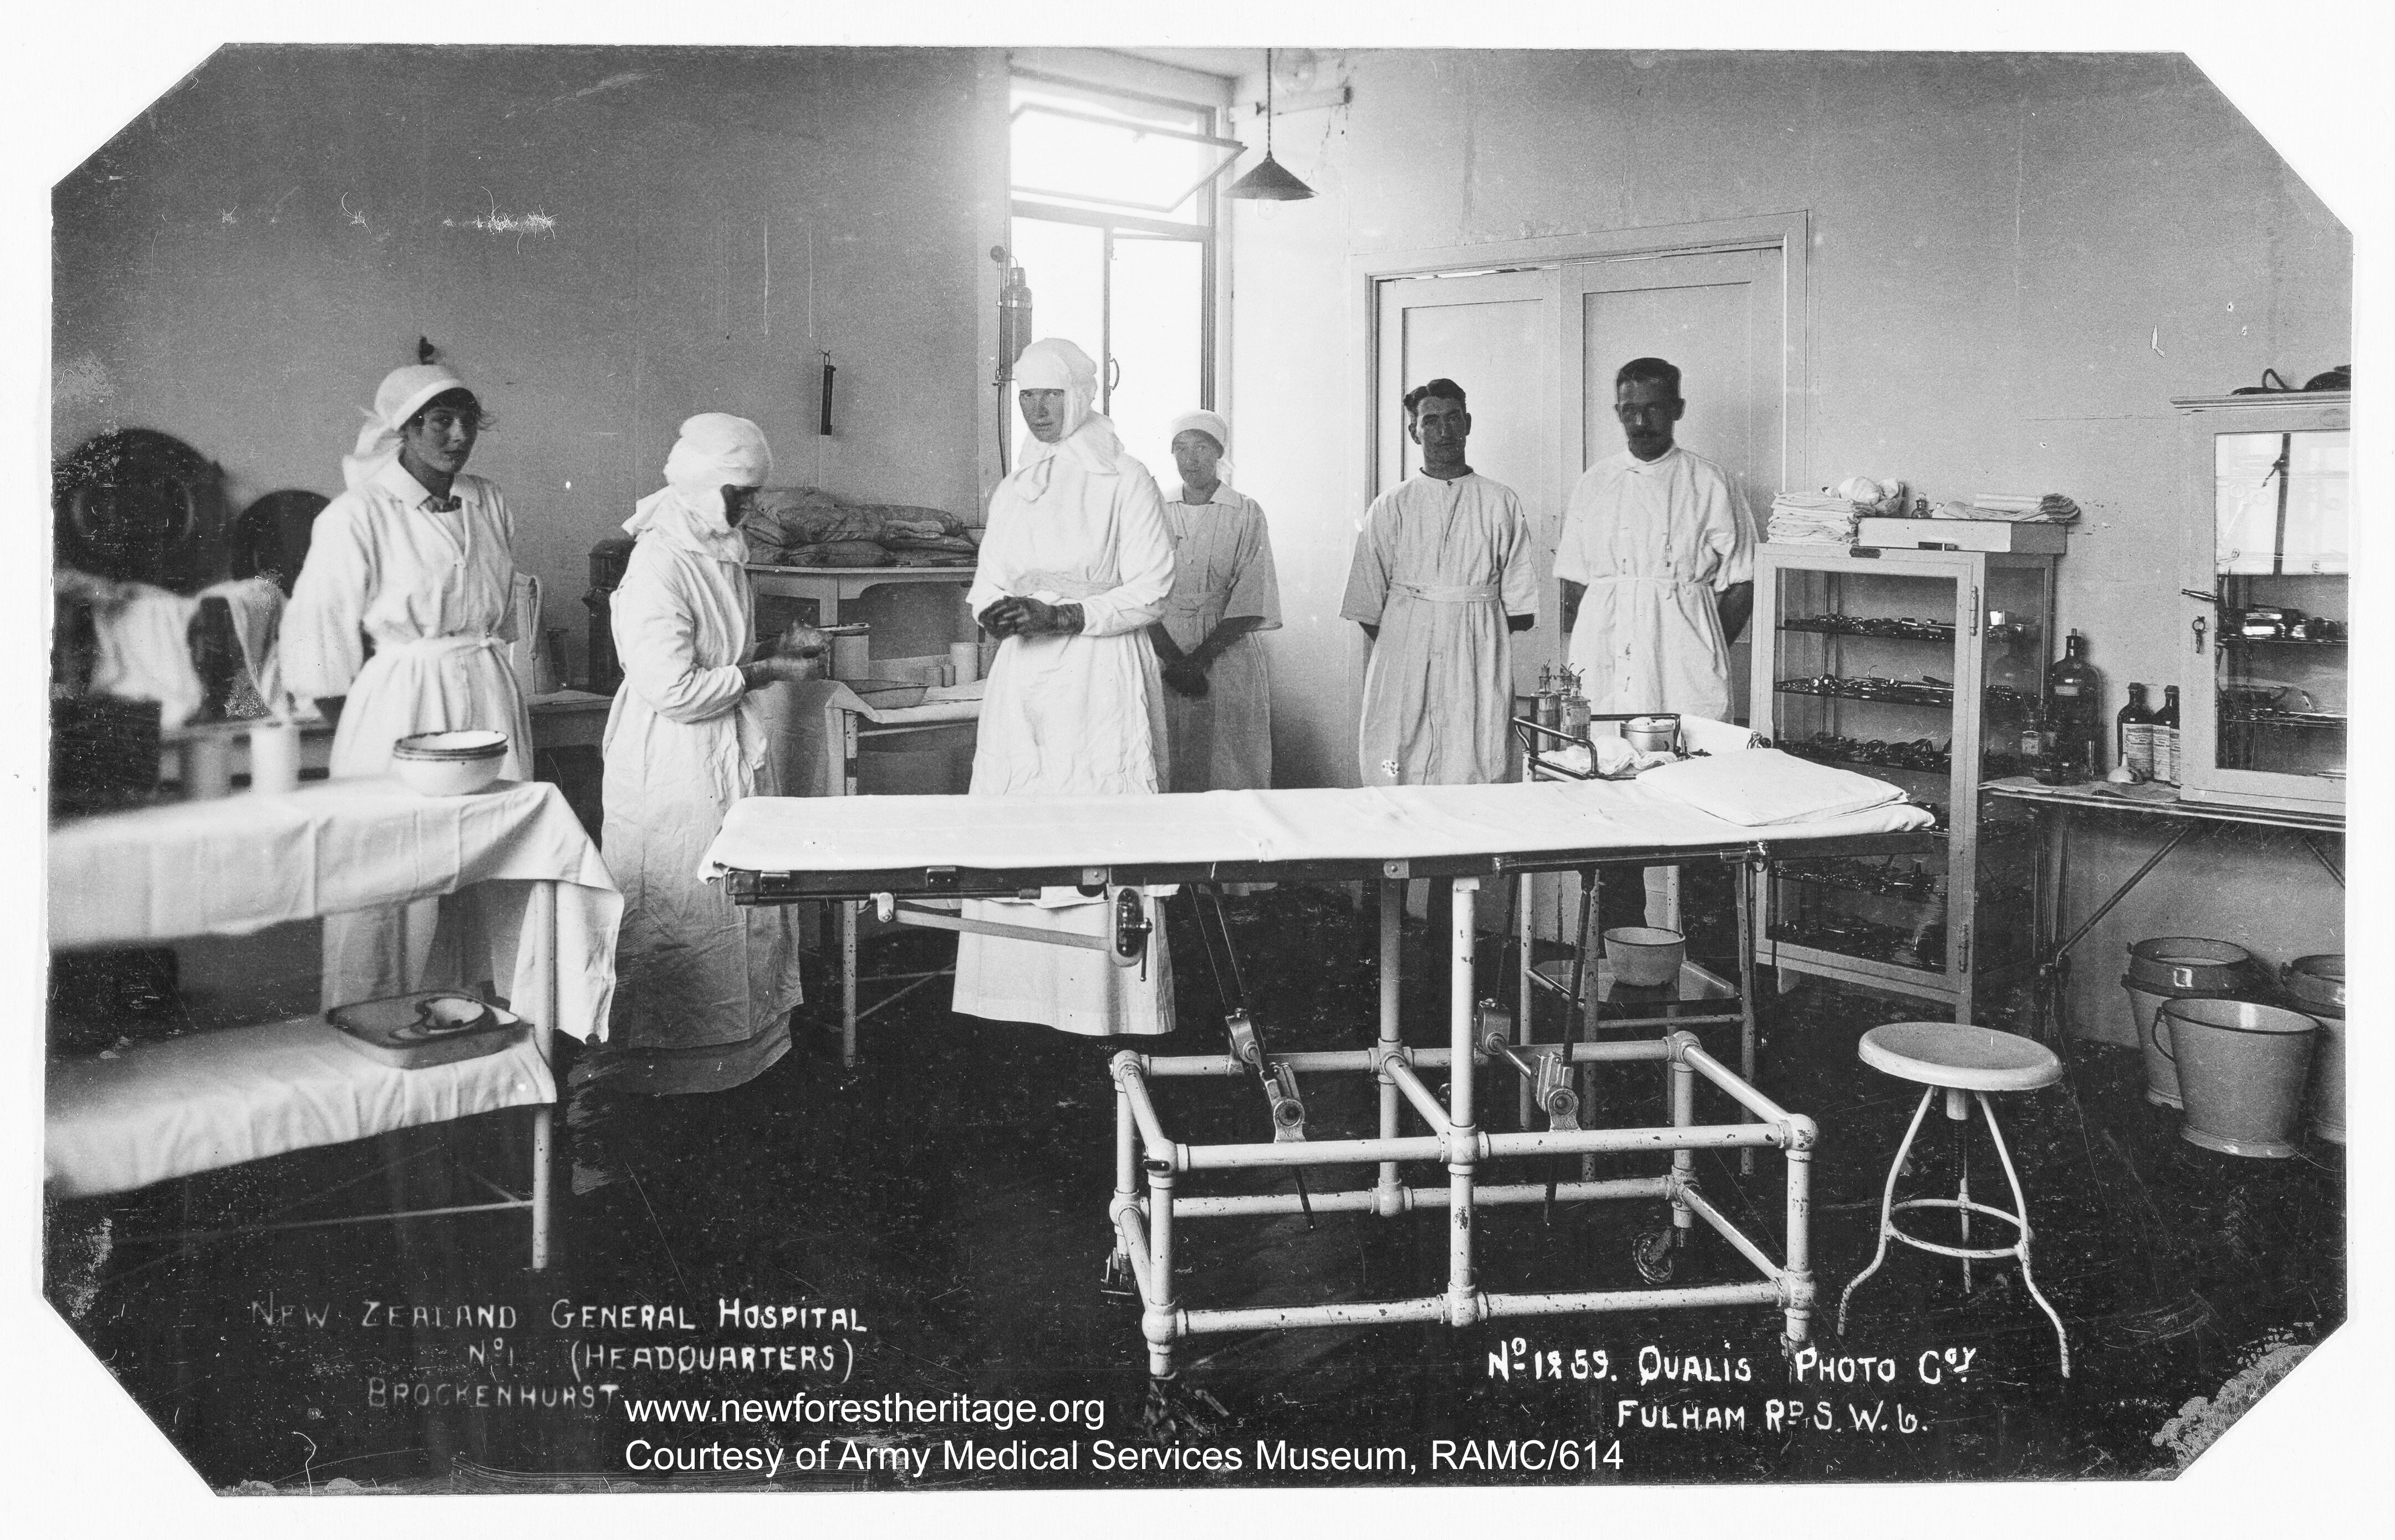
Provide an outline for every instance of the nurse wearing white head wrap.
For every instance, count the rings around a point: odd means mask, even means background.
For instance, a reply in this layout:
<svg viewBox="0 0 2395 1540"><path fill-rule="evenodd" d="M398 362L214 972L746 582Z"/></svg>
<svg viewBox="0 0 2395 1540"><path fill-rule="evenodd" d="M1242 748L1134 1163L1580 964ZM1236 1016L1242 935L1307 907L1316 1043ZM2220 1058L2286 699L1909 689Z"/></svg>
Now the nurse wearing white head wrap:
<svg viewBox="0 0 2395 1540"><path fill-rule="evenodd" d="M661 1094L727 1089L758 1075L787 1051L789 1009L801 1000L798 917L792 908L737 909L720 885L698 880L701 859L725 810L742 796L780 792L754 690L782 680L813 677L815 663L756 658L745 537L737 530L749 490L771 477L772 454L758 427L740 416L711 413L688 418L664 468L666 487L643 499L625 527L637 542L609 609L615 644L625 673L604 735L603 852L626 902L617 954L618 981L608 1048L593 1061L602 1085Z"/></svg>
<svg viewBox="0 0 2395 1540"><path fill-rule="evenodd" d="M971 789L974 796L1048 794L1156 794L1168 783L1160 678L1147 633L1172 586L1172 551L1156 483L1144 465L1121 450L1111 423L1092 410L1097 370L1078 346L1055 338L1032 344L1015 366L1025 425L1033 430L1017 468L994 491L969 604L1001 643L986 685ZM1146 972L1117 967L1097 951L969 934L960 938L953 1008L967 1015L1043 1023L1084 1035L1163 1033L1171 1027L1170 960L1159 927ZM1101 934L1109 908L1065 888L1034 903L968 902L966 914L997 923Z"/></svg>
<svg viewBox="0 0 2395 1540"><path fill-rule="evenodd" d="M443 393L466 388L457 373L440 365L409 365L387 375L342 470L348 489L318 517L277 643L285 681L300 696L342 700L329 766L335 778L387 774L394 742L414 732L487 728L509 735L502 775L512 780L532 779L531 720L505 644L514 638L512 519L496 485L462 468L479 425L479 403L439 434L412 441L443 463L418 462L439 488L413 474L400 454L408 422ZM435 905L430 901L404 909L326 918L323 1001L331 1006L471 981L443 976L446 964L430 956Z"/></svg>
<svg viewBox="0 0 2395 1540"><path fill-rule="evenodd" d="M1177 441L1181 434L1187 431L1202 432L1211 439L1217 457L1217 475L1226 482L1234 473L1229 460L1230 432L1226 420L1213 412L1201 409L1185 413L1174 418L1170 425L1169 441Z"/></svg>
<svg viewBox="0 0 2395 1540"><path fill-rule="evenodd" d="M351 454L343 460L344 485L354 490L369 481L380 468L398 458L404 428L412 417L435 398L448 390L467 388L461 377L443 364L418 364L395 369L383 380Z"/></svg>
<svg viewBox="0 0 2395 1540"><path fill-rule="evenodd" d="M1264 509L1227 484L1229 426L1219 415L1201 409L1173 419L1171 444L1184 484L1163 511L1175 546L1175 583L1150 637L1163 665L1172 791L1266 789L1271 785L1270 688L1264 647L1253 633L1280 627L1277 578Z"/></svg>

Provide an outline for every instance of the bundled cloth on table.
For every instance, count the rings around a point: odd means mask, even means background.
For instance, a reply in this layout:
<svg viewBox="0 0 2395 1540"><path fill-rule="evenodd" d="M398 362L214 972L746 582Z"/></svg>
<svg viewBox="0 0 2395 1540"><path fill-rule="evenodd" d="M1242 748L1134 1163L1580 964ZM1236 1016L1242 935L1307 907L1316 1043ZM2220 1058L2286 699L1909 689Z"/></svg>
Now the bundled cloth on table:
<svg viewBox="0 0 2395 1540"><path fill-rule="evenodd" d="M1672 761L1672 756L1643 753L1631 748L1619 733L1620 723L1592 724L1592 743L1541 752L1541 761L1575 774L1616 775L1634 765L1642 770ZM1710 756L1743 752L1756 747L1761 738L1748 727L1693 716L1680 717L1682 743L1691 756Z"/></svg>
<svg viewBox="0 0 2395 1540"><path fill-rule="evenodd" d="M1931 517L1952 520L1995 520L2010 522L2067 524L2077 521L2082 510L2072 499L2057 492L2039 495L1978 493L1967 503L1950 501L1935 508Z"/></svg>
<svg viewBox="0 0 2395 1540"><path fill-rule="evenodd" d="M847 504L814 487L762 488L744 525L752 562L770 565L842 567L928 566L973 566L977 550L978 529L940 509L901 505Z"/></svg>
<svg viewBox="0 0 2395 1540"><path fill-rule="evenodd" d="M1906 799L1899 786L1852 771L1798 758L1777 750L1762 750L1685 760L1646 771L1639 777L1638 785L1734 824L1752 826L1789 824L1861 812Z"/></svg>

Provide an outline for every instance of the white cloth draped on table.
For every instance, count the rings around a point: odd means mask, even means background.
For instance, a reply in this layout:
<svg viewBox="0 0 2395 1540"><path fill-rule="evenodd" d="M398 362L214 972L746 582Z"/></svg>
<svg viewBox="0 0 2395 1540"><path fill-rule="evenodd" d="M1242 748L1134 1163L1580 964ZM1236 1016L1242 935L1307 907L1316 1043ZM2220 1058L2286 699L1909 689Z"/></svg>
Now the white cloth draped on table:
<svg viewBox="0 0 2395 1540"><path fill-rule="evenodd" d="M399 903L434 908L446 894L460 944L443 957L443 971L406 982L407 989L492 982L513 1002L536 998L543 982L533 970L538 951L522 932L530 883L559 882L554 976L560 1003L556 1030L582 1039L605 1035L615 981L615 945L621 903L608 873L557 787L539 783L498 785L478 796L426 799L388 778L313 783L293 793L172 804L62 823L48 843L48 940L57 948L152 944L197 935L245 935L277 925ZM484 885L479 904L461 903L461 890Z"/></svg>
<svg viewBox="0 0 2395 1540"><path fill-rule="evenodd" d="M1508 616L1536 614L1538 576L1528 524L1515 492L1475 472L1449 481L1418 474L1374 499L1359 531L1341 612L1345 619L1380 627L1368 660L1358 737L1358 770L1363 785L1485 783L1504 780L1514 693Z"/></svg>
<svg viewBox="0 0 2395 1540"><path fill-rule="evenodd" d="M1173 582L1174 559L1156 482L1144 466L1121 450L1110 422L1088 411L1095 370L1072 345L1043 341L1026 349L1015 375L1022 388L1068 391L1067 433L1055 444L1026 442L1021 464L994 492L969 603L974 615L1009 595L1080 603L1085 624L1078 635L1006 638L999 650L985 688L971 787L974 798L1028 794L1153 794L1167 782L1163 687L1146 626L1158 618ZM1093 950L969 934L960 935L953 1009L997 1020L1034 1021L1086 1035L1163 1033L1172 1025L1170 965L1159 914L1146 970L1120 969ZM1067 888L1052 891L1038 905L1000 901L968 902L966 915L1000 923L1104 935L1112 909Z"/></svg>
<svg viewBox="0 0 2395 1540"><path fill-rule="evenodd" d="M1726 820L1646 784L1645 776L1632 781L1373 788L1315 788L1163 796L1025 796L995 803L972 796L833 799L753 798L734 809L707 854L708 869L836 874L954 866L999 873L1063 867L1260 862L1382 862L1515 853L1601 854L1676 846L1698 849L1743 849L1761 841L1781 854L1801 854L1801 841L1927 828L1933 817L1919 806L1895 802L1758 829Z"/></svg>
<svg viewBox="0 0 2395 1540"><path fill-rule="evenodd" d="M1262 788L1271 784L1271 756L1269 679L1264 647L1256 632L1281 626L1277 579L1264 509L1254 501L1224 483L1199 507L1177 500L1162 505L1174 552L1174 581L1160 620L1184 653L1197 648L1226 616L1258 616L1264 624L1225 646L1207 673L1208 693L1193 698L1168 689L1165 693L1172 791Z"/></svg>
<svg viewBox="0 0 2395 1540"><path fill-rule="evenodd" d="M460 473L451 488L458 508L437 512L432 495L393 457L329 505L314 524L311 548L283 621L281 648L284 685L310 698L345 697L331 751L330 770L335 778L384 774L397 739L420 732L481 728L509 734L504 778L529 781L534 774L530 717L505 646L512 638L512 523L496 486L480 477ZM337 915L325 920L324 1002L326 1007L402 993L420 971L431 936L431 912L418 905L417 912Z"/></svg>
<svg viewBox="0 0 2395 1540"><path fill-rule="evenodd" d="M669 487L645 499L626 527L637 541L611 605L611 628L626 677L614 700L604 739L604 857L625 896L615 1032L601 1071L610 1087L672 1094L728 1089L761 1073L788 1050L790 1009L802 999L799 914L791 908L738 909L720 886L697 879L697 864L726 810L743 796L781 793L758 701L746 691L740 665L753 655L753 612L743 537L724 521L721 485L761 484L771 462L752 424L713 413L690 420L668 465Z"/></svg>
<svg viewBox="0 0 2395 1540"><path fill-rule="evenodd" d="M480 796L425 799L390 778L317 783L296 792L166 805L59 824L48 842L49 942L60 949L152 944L203 935L235 935L404 900L448 903L457 946L443 950L449 969L417 980L413 987L471 987L489 981L516 1010L535 1019L555 992L550 1029L587 1041L606 1035L620 900L595 849L556 786L503 783ZM404 1127L554 1099L554 1080L532 1035L495 1056L407 1071L368 1063L316 1016L276 1025L217 1031L134 1046L112 1058L51 1065L46 1134L46 1178L60 1197L124 1191L162 1179ZM540 884L554 891L553 929L528 924Z"/></svg>

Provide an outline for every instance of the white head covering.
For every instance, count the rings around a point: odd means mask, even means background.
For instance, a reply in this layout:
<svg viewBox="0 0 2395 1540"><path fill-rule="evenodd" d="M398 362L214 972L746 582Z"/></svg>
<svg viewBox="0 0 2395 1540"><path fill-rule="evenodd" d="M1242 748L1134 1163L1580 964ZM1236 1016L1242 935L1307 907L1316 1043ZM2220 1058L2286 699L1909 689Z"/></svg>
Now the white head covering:
<svg viewBox="0 0 2395 1540"><path fill-rule="evenodd" d="M1213 412L1199 409L1184 413L1171 420L1168 435L1168 444L1184 431L1195 430L1204 433L1213 440L1220 454L1216 468L1218 480L1227 485L1232 476L1229 456L1229 431L1226 420Z"/></svg>
<svg viewBox="0 0 2395 1540"><path fill-rule="evenodd" d="M1065 426L1056 441L1049 444L1027 433L1023 442L1013 478L1027 500L1035 501L1047 491L1053 455L1065 451L1092 474L1114 475L1121 443L1109 419L1092 409L1096 396L1097 366L1081 349L1067 339L1049 338L1031 343L1016 361L1014 372L1018 390L1057 389L1065 392Z"/></svg>
<svg viewBox="0 0 2395 1540"><path fill-rule="evenodd" d="M343 459L344 485L354 490L365 484L399 454L402 429L409 419L428 402L446 390L466 388L462 377L443 364L417 364L393 369L377 388L374 406L368 410L352 454Z"/></svg>
<svg viewBox="0 0 2395 1540"><path fill-rule="evenodd" d="M722 561L745 561L747 553L746 536L727 522L723 486L761 486L772 477L773 457L761 430L750 420L722 413L705 413L685 420L663 469L668 486L642 501L624 529L637 537L646 533Z"/></svg>

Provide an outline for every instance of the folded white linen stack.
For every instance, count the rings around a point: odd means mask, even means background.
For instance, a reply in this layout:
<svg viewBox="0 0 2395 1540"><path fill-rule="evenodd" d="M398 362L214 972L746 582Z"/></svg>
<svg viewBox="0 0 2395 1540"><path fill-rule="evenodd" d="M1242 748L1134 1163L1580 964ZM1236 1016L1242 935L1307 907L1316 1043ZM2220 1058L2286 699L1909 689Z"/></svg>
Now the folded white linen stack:
<svg viewBox="0 0 2395 1540"><path fill-rule="evenodd" d="M1727 822L1745 826L1782 824L1861 811L1903 800L1904 793L1897 785L1851 771L1818 764L1770 748L1686 760L1647 771L1639 777L1639 785Z"/></svg>
<svg viewBox="0 0 2395 1540"><path fill-rule="evenodd" d="M1770 543L1819 543L1852 545L1858 519L1864 510L1857 503L1843 497L1782 493L1773 499L1766 536Z"/></svg>

